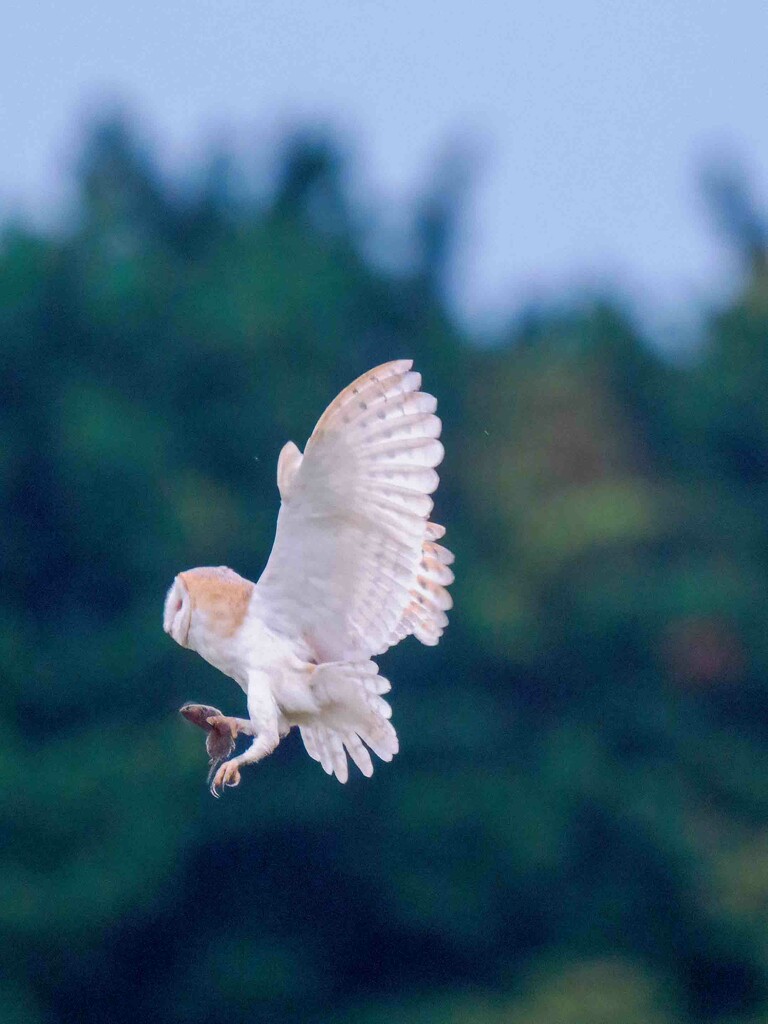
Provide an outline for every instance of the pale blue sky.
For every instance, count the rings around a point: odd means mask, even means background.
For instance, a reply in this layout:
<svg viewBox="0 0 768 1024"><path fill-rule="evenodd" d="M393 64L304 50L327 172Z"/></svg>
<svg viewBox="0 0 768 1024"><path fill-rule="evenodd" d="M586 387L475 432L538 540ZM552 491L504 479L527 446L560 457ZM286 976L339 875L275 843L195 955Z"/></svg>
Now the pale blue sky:
<svg viewBox="0 0 768 1024"><path fill-rule="evenodd" d="M692 297L705 302L728 269L724 252L701 206L695 178L703 154L726 147L742 157L761 198L768 206L768 0L540 0L536 3L409 0L114 0L27 0L6 9L0 41L0 206L50 211L61 194L79 120L102 96L122 97L145 118L149 130L178 162L205 136L228 129L243 140L251 131L274 136L282 124L316 120L338 125L354 150L363 179L382 200L411 196L427 182L436 157L448 141L468 136L481 156L481 170L467 215L455 276L456 303L466 313L484 316L515 308L528 297L549 294L566 285L609 277L624 283L640 302L671 310Z"/></svg>

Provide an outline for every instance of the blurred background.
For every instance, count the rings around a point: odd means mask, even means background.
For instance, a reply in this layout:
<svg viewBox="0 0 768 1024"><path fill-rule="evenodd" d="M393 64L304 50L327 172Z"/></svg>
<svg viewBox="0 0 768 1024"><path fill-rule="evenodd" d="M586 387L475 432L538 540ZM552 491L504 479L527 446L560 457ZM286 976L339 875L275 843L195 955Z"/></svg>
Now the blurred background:
<svg viewBox="0 0 768 1024"><path fill-rule="evenodd" d="M528 10L416 2L108 3L33 3L9 15L0 44L0 343L3 371L0 393L0 714L0 1020L5 1024L215 1024L240 1020L310 1024L767 1024L768 1014L768 126L765 4L546 2ZM451 626L435 651L409 641L384 656L402 754L343 788L308 758L294 735L218 803L207 794L202 736L176 714L192 699L242 714L237 686L162 634L162 599L176 571L222 562L255 579L270 550L277 508L276 455L289 437L302 445L327 402L350 380L379 361L410 355L440 403L447 451L435 513L458 560Z"/></svg>

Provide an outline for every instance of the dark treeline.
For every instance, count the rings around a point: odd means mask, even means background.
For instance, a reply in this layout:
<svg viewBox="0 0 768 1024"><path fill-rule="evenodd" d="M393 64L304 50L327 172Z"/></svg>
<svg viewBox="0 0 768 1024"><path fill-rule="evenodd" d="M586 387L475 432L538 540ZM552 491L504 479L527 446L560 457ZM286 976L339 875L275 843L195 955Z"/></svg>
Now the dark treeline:
<svg viewBox="0 0 768 1024"><path fill-rule="evenodd" d="M2 743L0 747L0 926L3 954L0 1019L9 1024L215 1024L248 1020L291 1024L759 1024L768 1020L768 271L765 227L738 183L713 177L708 194L744 263L743 287L729 306L706 314L697 355L682 365L665 360L639 336L620 299L528 312L491 346L473 344L446 306L444 280L456 210L448 185L416 206L397 270L373 260L369 224L351 202L347 165L330 143L307 136L287 139L272 190L254 199L244 170L212 158L189 185L166 179L123 124L93 129L83 149L77 206L59 230L5 224L0 251L0 400ZM326 777L293 736L219 803L206 793L203 741L175 712L192 698L242 714L238 687L163 636L163 595L177 570L224 562L255 579L269 552L277 507L275 458L287 438L302 444L326 403L350 380L379 361L410 355L440 402L447 453L435 514L457 555L456 607L443 644L430 652L412 640L384 656L403 753L345 787Z"/></svg>

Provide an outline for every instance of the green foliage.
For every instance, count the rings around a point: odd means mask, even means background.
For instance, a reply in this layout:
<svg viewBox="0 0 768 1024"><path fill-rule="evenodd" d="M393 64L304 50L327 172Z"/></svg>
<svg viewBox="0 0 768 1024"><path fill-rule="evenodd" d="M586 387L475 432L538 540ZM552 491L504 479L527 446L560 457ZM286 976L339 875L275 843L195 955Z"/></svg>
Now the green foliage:
<svg viewBox="0 0 768 1024"><path fill-rule="evenodd" d="M0 751L0 929L7 962L0 988L0 1020L207 1024L235 1020L427 1024L756 1024L768 1016L768 832L767 718L768 278L758 215L732 202L746 258L744 292L706 321L698 359L674 368L646 345L614 301L525 315L492 347L480 348L454 323L443 299L458 175L450 173L417 213L397 271L377 264L376 226L351 203L345 163L331 145L310 136L288 139L272 192L257 199L213 167L196 188L164 179L124 125L93 130L83 153L78 204L64 231L6 225L0 248L0 338L5 374L0 416L0 481L4 502L0 547L3 747ZM410 355L441 402L447 452L436 512L457 555L456 607L443 644L431 652L410 641L384 657L403 751L393 763L342 788L305 756L294 736L218 804L206 794L204 745L175 712L194 698L241 714L239 690L200 660L170 643L159 626L164 593L177 570L223 562L254 578L268 555L277 505L274 462L285 439L303 442L330 397L369 365Z"/></svg>

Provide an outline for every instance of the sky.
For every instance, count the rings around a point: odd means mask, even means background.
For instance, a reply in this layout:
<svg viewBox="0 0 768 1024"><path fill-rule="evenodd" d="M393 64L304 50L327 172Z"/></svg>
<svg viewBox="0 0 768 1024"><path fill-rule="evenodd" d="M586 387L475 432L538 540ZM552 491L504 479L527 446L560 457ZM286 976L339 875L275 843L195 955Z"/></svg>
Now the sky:
<svg viewBox="0 0 768 1024"><path fill-rule="evenodd" d="M526 304L582 287L617 282L643 314L652 310L674 322L675 310L710 303L727 287L734 268L702 201L698 178L707 159L724 154L741 162L761 203L768 209L768 1L759 0L541 0L523 5L510 0L487 0L483 3L419 0L27 0L6 10L0 35L0 216L19 209L43 218L58 208L67 190L82 123L103 102L124 101L170 160L181 167L211 137L275 139L285 126L317 123L335 128L351 153L366 195L393 210L427 190L442 153L459 144L475 155L473 184L467 198L452 275L452 296L459 314L475 323L491 323Z"/></svg>

